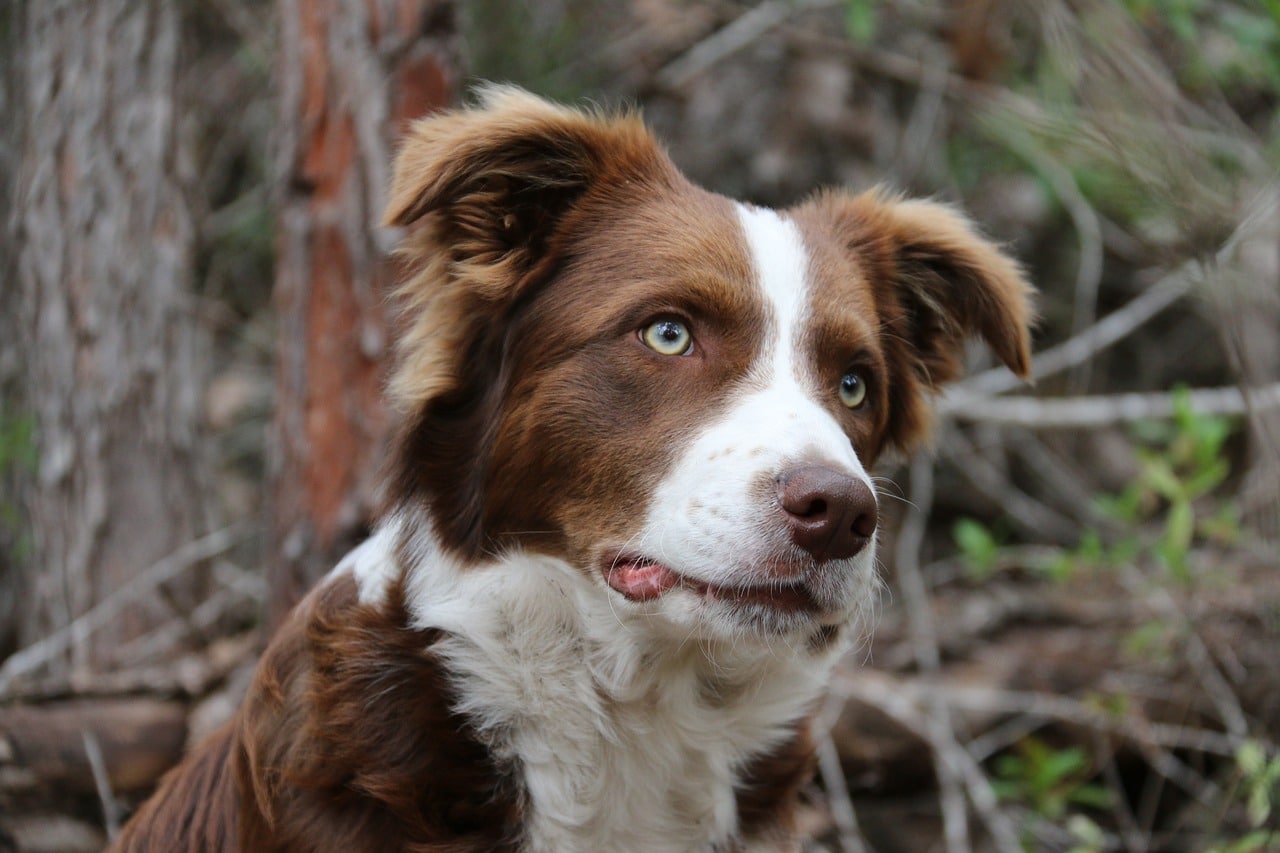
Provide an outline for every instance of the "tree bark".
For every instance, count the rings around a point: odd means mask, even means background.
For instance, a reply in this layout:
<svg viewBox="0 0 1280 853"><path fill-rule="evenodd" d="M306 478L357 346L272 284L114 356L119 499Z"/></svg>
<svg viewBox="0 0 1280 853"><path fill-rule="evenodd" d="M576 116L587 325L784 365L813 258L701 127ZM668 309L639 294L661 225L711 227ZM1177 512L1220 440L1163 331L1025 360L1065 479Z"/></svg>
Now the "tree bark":
<svg viewBox="0 0 1280 853"><path fill-rule="evenodd" d="M458 83L453 4L447 0L280 0L283 196L279 208L275 301L279 325L277 393L272 470L273 527L269 565L269 619L274 626L308 587L366 532L378 498L378 471L387 439L389 417L380 399L389 356L387 287L392 278L386 256L388 239L379 226L395 143L409 120L451 103Z"/></svg>
<svg viewBox="0 0 1280 853"><path fill-rule="evenodd" d="M29 553L2 594L22 603L16 615L18 641L24 645L68 625L164 556L207 530L209 501L198 426L201 391L197 335L191 292L194 228L185 193L191 171L179 139L180 10L164 0L65 0L55 3L29 2L14 6L17 84L7 122L17 122L16 191L8 229L16 254L16 307L21 407L34 419L37 466L21 483L21 498L32 532ZM201 593L194 573L171 584L169 601L142 599L92 635L77 636L61 664L83 669L109 667L115 650L158 623L165 607L185 608Z"/></svg>

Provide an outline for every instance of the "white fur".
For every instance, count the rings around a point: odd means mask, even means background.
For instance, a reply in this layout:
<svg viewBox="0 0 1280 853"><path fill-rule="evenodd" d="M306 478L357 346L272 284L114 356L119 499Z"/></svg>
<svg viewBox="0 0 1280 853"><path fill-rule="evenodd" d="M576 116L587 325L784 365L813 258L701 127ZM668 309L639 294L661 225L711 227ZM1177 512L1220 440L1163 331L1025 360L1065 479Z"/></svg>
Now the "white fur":
<svg viewBox="0 0 1280 853"><path fill-rule="evenodd" d="M330 573L331 578L350 571L357 585L357 596L359 601L366 604L384 601L387 587L400 571L392 557L396 524L388 524L376 529L372 536L345 556Z"/></svg>
<svg viewBox="0 0 1280 853"><path fill-rule="evenodd" d="M376 601L403 567L408 605L417 627L443 629L448 635L435 648L448 661L460 697L457 709L469 715L497 758L518 761L529 797L526 849L537 851L635 851L726 850L738 843L735 786L746 763L782 742L819 696L841 647L812 650L805 640L817 626L799 616L806 629L754 637L727 609L720 613L690 590L674 589L652 602L632 603L610 589L599 575L550 557L513 553L486 563L461 565L436 544L428 518L403 513L390 519L375 537L342 562L339 570L354 572L362 600ZM866 473L838 424L813 398L837 390L808 388L797 340L806 315L807 255L796 227L771 211L743 208L740 217L770 314L769 334L736 402L684 449L654 496L640 535L628 545L691 577L713 583L740 580L766 555L788 545L774 499L763 499L753 485L798 462L820 461L866 479ZM870 545L841 569L849 614L871 599L873 551ZM761 843L767 850L789 847L783 839ZM395 566L397 552L410 564Z"/></svg>
<svg viewBox="0 0 1280 853"><path fill-rule="evenodd" d="M517 553L484 565L460 565L438 549L424 520L400 531L414 564L406 591L417 626L443 628L450 636L435 648L450 663L461 698L458 709L471 717L497 758L519 760L531 803L526 849L540 851L669 851L727 849L735 841L736 809L733 785L747 760L780 742L822 689L838 651L813 654L802 646L681 641L640 614L615 611L608 588L559 559Z"/></svg>

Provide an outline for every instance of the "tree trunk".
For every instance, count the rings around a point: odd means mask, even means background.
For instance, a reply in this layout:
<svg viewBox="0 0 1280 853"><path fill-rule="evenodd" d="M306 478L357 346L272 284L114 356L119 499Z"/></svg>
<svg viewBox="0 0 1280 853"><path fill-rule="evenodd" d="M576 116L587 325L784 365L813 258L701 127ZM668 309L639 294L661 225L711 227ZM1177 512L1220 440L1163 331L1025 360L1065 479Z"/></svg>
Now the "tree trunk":
<svg viewBox="0 0 1280 853"><path fill-rule="evenodd" d="M184 193L190 168L179 140L179 8L164 0L62 0L56 3L26 2L12 8L16 77L5 122L17 124L16 191L8 231L16 256L16 311L21 411L6 411L6 419L32 418L37 461L19 494L32 531L28 554L0 594L22 603L16 615L18 642L25 645L67 626L156 562L207 530L209 501L198 433L201 392L196 326L191 295L193 223ZM167 602L151 595L125 608L94 633L74 632L59 665L82 669L108 667L123 644L153 628L170 607L187 608L202 591L190 572L172 581Z"/></svg>
<svg viewBox="0 0 1280 853"><path fill-rule="evenodd" d="M279 355L273 455L273 525L270 564L270 621L275 625L309 585L366 533L378 496L378 472L386 442L389 418L380 398L389 357L387 287L392 277L386 257L387 237L378 227L395 143L409 120L451 102L458 79L452 2L448 0L280 0L283 191L279 212L275 300L279 325Z"/></svg>

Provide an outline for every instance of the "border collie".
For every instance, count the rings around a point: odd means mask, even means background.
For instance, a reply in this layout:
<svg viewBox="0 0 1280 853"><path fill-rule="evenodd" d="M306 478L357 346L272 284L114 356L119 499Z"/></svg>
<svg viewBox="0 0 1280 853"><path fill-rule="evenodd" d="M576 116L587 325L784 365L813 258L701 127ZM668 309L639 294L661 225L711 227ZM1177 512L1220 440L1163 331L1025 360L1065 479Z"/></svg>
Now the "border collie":
<svg viewBox="0 0 1280 853"><path fill-rule="evenodd" d="M869 469L883 451L911 452L926 437L930 395L960 372L965 338L979 336L1015 374L1029 372L1029 288L1017 266L948 206L884 194L825 192L784 211L739 203L690 184L637 117L565 109L510 87L488 87L475 106L418 121L397 158L386 223L407 228L399 364L389 390L404 416L391 465L390 507L370 539L341 562L296 609L264 653L253 684L236 715L167 777L117 840L118 850L371 851L638 851L795 849L795 800L813 765L807 726L830 672L876 594L877 495Z"/></svg>

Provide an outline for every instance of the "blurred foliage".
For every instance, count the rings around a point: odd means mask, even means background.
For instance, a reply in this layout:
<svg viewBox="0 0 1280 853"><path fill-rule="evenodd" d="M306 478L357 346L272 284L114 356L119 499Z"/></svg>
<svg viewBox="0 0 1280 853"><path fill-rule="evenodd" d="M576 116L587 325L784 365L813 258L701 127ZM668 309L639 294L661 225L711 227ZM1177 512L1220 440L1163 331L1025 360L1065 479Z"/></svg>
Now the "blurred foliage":
<svg viewBox="0 0 1280 853"><path fill-rule="evenodd" d="M0 484L10 484L17 478L34 472L38 463L34 417L0 412ZM12 553L0 556L0 561L10 560L16 563L26 558L31 546L30 533L23 519L22 509L16 502L13 492L7 488L0 496L0 542L5 542Z"/></svg>
<svg viewBox="0 0 1280 853"><path fill-rule="evenodd" d="M604 21L611 12L610 5L586 0L470 0L459 4L460 24L470 72L474 79L499 82L515 82L549 97L570 103L606 84L606 73L592 60L593 52L584 52L583 46L606 25Z"/></svg>
<svg viewBox="0 0 1280 853"><path fill-rule="evenodd" d="M992 784L994 791L1002 800L1024 803L1039 817L1055 821L1063 818L1071 806L1102 809L1110 804L1109 789L1088 781L1095 773L1093 761L1082 747L1055 748L1032 735L1019 741L1014 750L1000 755L995 762L995 778Z"/></svg>
<svg viewBox="0 0 1280 853"><path fill-rule="evenodd" d="M1196 579L1191 560L1194 547L1201 544L1233 545L1242 535L1239 508L1230 500L1213 495L1231 474L1225 444L1237 430L1236 419L1194 413L1186 387L1173 391L1174 409L1172 419L1137 421L1130 427L1136 446L1137 474L1119 494L1098 494L1094 499L1100 516L1109 520L1110 530L1091 528L1083 531L1077 547L1058 551L1057 556L1034 567L1056 581L1067 581L1083 572L1119 570L1149 557L1173 579L1187 585ZM998 568L1003 538L991 527L976 518L965 516L952 523L952 538L971 578L984 580Z"/></svg>

